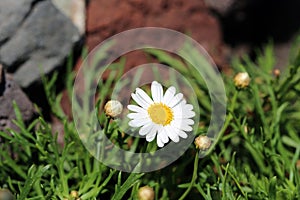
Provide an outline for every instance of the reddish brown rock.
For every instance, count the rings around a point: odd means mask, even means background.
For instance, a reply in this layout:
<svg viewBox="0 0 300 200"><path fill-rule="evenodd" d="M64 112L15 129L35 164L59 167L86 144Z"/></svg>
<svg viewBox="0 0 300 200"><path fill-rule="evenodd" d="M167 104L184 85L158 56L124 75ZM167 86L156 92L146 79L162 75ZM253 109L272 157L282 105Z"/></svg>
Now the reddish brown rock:
<svg viewBox="0 0 300 200"><path fill-rule="evenodd" d="M89 50L90 51L106 39L123 31L141 27L161 27L176 30L189 35L203 46L213 58L217 65L221 67L226 66L225 54L224 52L226 49L222 41L222 35L220 26L216 17L212 15L208 7L205 5L204 0L191 0L187 1L181 0L159 0L155 1L135 0L117 1L119 0L90 0L87 5L86 38L86 44ZM148 63L149 61L146 54L140 51L135 51L126 55L127 60L126 65L127 69L141 64ZM62 105L66 114L71 115L70 103L67 96L65 94L62 100ZM75 67L76 70L80 67L81 62L80 60Z"/></svg>
<svg viewBox="0 0 300 200"><path fill-rule="evenodd" d="M210 54L218 65L220 66L224 65L224 61L222 35L218 21L210 12L202 0L191 0L187 1L181 0L165 0L151 1L135 0L121 1L113 0L109 1L103 0L90 0L87 9L87 45L90 51L97 45L109 37L126 30L141 27L162 27L176 30L189 35L201 44ZM144 55L137 53L139 54L129 56L127 65L134 66L147 62Z"/></svg>

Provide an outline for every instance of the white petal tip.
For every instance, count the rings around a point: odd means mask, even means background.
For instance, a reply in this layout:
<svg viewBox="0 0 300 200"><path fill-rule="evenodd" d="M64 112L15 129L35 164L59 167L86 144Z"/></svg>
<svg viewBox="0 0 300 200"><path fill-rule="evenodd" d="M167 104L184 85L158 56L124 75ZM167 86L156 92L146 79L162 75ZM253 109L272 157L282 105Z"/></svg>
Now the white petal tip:
<svg viewBox="0 0 300 200"><path fill-rule="evenodd" d="M141 126L141 125L134 123L134 120L130 121L129 121L128 125L132 127L136 127L134 128L139 127Z"/></svg>
<svg viewBox="0 0 300 200"><path fill-rule="evenodd" d="M162 148L163 146L164 148L164 144L162 143L157 143L158 147Z"/></svg>
<svg viewBox="0 0 300 200"><path fill-rule="evenodd" d="M148 142L152 142L153 141L155 137L149 138L150 137L146 137L146 141Z"/></svg>
<svg viewBox="0 0 300 200"><path fill-rule="evenodd" d="M176 137L176 139L172 139L172 140L174 143L178 143L180 141L178 136L178 140Z"/></svg>

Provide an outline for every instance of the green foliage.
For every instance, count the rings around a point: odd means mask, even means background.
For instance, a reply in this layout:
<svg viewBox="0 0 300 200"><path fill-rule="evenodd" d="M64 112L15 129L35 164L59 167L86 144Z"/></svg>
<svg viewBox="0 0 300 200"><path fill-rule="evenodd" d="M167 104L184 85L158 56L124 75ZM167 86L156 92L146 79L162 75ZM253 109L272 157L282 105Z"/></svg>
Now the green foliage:
<svg viewBox="0 0 300 200"><path fill-rule="evenodd" d="M19 199L77 199L71 195L71 191L77 191L80 199L137 199L138 188L147 184L155 190L155 199L203 199L207 200L218 199L300 199L300 170L296 163L300 161L300 103L298 99L300 94L300 55L298 49L292 53L291 61L287 69L282 71L280 76L274 76L272 72L276 62L272 46L268 45L258 56L256 62L251 61L246 55L242 60L233 60L233 74L227 75L223 74L228 100L226 120L224 126L216 140L216 145L205 158L198 159L198 151L191 145L181 158L169 166L161 170L144 174L125 173L110 169L93 158L81 143L73 122L68 120L60 106L61 94L56 95L55 86L56 74L49 80L44 76L43 80L51 111L60 121L63 125L63 144L58 142L59 133L53 133L53 127L40 116L28 126L23 123L20 111L15 104L15 109L19 131L0 132L1 141L0 148L0 187L9 189ZM99 87L99 123L104 126L109 138L122 148L134 151L154 151L157 147L153 144L146 144L138 138L134 139L129 136L123 136L120 128L115 122L109 123L102 110L104 104L111 92L115 80L121 77L126 60L122 59L110 67L111 72L106 81L100 80ZM202 78L190 72L193 68L189 64L166 53L158 50L148 49L148 53L159 61L172 67L183 74L188 79L195 90L201 113L201 119L197 135L205 132L211 116L210 102L206 85ZM249 73L251 80L249 87L243 90L237 90L233 82L233 75L244 70ZM71 93L74 75L69 67L66 85L69 96ZM133 80L133 89L137 83Z"/></svg>

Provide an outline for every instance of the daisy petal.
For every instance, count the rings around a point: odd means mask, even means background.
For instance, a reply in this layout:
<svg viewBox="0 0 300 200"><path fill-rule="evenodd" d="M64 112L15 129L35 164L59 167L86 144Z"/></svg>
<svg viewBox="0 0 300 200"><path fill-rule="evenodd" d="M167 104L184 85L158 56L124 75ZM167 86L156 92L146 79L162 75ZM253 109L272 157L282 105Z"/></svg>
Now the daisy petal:
<svg viewBox="0 0 300 200"><path fill-rule="evenodd" d="M185 104L187 105L184 105L184 110L189 110L189 111L193 110L193 105L189 104Z"/></svg>
<svg viewBox="0 0 300 200"><path fill-rule="evenodd" d="M134 93L132 93L131 96L133 99L137 104L145 109L147 109L149 107L149 103L142 98L138 95Z"/></svg>
<svg viewBox="0 0 300 200"><path fill-rule="evenodd" d="M149 104L153 104L153 102L151 98L141 89L139 88L136 89L136 94L138 95L145 101Z"/></svg>
<svg viewBox="0 0 300 200"><path fill-rule="evenodd" d="M157 144L159 148L160 146L160 148L164 146L164 144L157 136Z"/></svg>
<svg viewBox="0 0 300 200"><path fill-rule="evenodd" d="M180 108L176 109L171 109L173 110L174 118L175 119L181 119L182 117L183 110Z"/></svg>
<svg viewBox="0 0 300 200"><path fill-rule="evenodd" d="M175 112L177 113L173 115L175 116L174 119L184 119L193 118L195 116L195 112L191 111L182 111L184 112L180 114L182 115L175 115L179 112Z"/></svg>
<svg viewBox="0 0 300 200"><path fill-rule="evenodd" d="M194 129L190 126L186 124L182 124L180 128L181 130L189 132L193 130Z"/></svg>
<svg viewBox="0 0 300 200"><path fill-rule="evenodd" d="M163 128L159 131L158 130L158 135L157 136L163 143L167 143L169 140L168 136L166 132L165 127Z"/></svg>
<svg viewBox="0 0 300 200"><path fill-rule="evenodd" d="M147 142L151 142L155 139L156 133L157 132L152 132L146 135L146 140Z"/></svg>
<svg viewBox="0 0 300 200"><path fill-rule="evenodd" d="M166 126L165 129L165 131L170 139L174 142L177 143L179 142L179 137L176 132L175 130L176 129L170 126Z"/></svg>
<svg viewBox="0 0 300 200"><path fill-rule="evenodd" d="M152 133L153 125L154 124L150 123L148 124L147 124L140 128L139 133L139 135L144 136L148 134L151 134Z"/></svg>
<svg viewBox="0 0 300 200"><path fill-rule="evenodd" d="M129 126L134 127L140 127L145 125L151 122L149 119L134 119L130 121L129 122Z"/></svg>
<svg viewBox="0 0 300 200"><path fill-rule="evenodd" d="M168 88L164 95L163 99L163 103L167 105L168 105L171 100L173 99L176 92L176 88L173 86L172 86Z"/></svg>
<svg viewBox="0 0 300 200"><path fill-rule="evenodd" d="M181 117L182 118L191 118L195 116L195 112L193 111L184 111Z"/></svg>
<svg viewBox="0 0 300 200"><path fill-rule="evenodd" d="M163 90L162 85L155 81L153 81L151 85L151 91L152 97L154 102L158 103L162 101L163 95Z"/></svg>
<svg viewBox="0 0 300 200"><path fill-rule="evenodd" d="M183 109L181 106L175 106L175 108L173 108L174 116L175 119L184 119L191 118L195 116L195 112L193 111Z"/></svg>
<svg viewBox="0 0 300 200"><path fill-rule="evenodd" d="M144 109L138 106L134 105L128 105L127 108L131 111L136 112L143 113L147 114L147 111Z"/></svg>
<svg viewBox="0 0 300 200"><path fill-rule="evenodd" d="M177 104L173 107L172 108L173 111L175 116L181 116L183 112L185 105L185 101L184 103L185 100L184 99L179 103Z"/></svg>
<svg viewBox="0 0 300 200"><path fill-rule="evenodd" d="M182 130L178 130L178 134L180 137L185 139L185 137L186 139L188 135L183 131Z"/></svg>
<svg viewBox="0 0 300 200"><path fill-rule="evenodd" d="M194 125L194 121L191 119L183 119L183 123L187 124L188 125Z"/></svg>
<svg viewBox="0 0 300 200"><path fill-rule="evenodd" d="M140 119L144 119L148 117L148 115L144 113L130 113L126 116L130 119L135 119L136 118Z"/></svg>
<svg viewBox="0 0 300 200"><path fill-rule="evenodd" d="M185 99L184 98L181 102L182 105L186 105L187 103Z"/></svg>
<svg viewBox="0 0 300 200"><path fill-rule="evenodd" d="M170 101L171 102L167 105L172 108L178 104L180 103L180 102L183 98L183 94L182 93L178 93L178 94L174 96L174 98Z"/></svg>
<svg viewBox="0 0 300 200"><path fill-rule="evenodd" d="M184 122L182 119L176 119L172 121L171 126L184 131L192 131L192 127L185 123Z"/></svg>

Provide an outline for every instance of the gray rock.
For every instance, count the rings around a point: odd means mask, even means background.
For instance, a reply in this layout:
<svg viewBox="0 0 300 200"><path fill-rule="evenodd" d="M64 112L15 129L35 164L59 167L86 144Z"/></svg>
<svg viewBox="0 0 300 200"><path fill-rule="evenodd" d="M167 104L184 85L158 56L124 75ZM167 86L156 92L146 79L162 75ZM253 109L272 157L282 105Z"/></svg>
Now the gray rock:
<svg viewBox="0 0 300 200"><path fill-rule="evenodd" d="M0 19L6 19L5 17L9 12L12 16L17 14L23 9L28 12L22 11L22 17L14 17L17 18L21 18L24 20L19 20L18 25L13 24L11 28L8 23L3 23L10 31L11 37L3 35L3 38L7 38L5 42L0 47L0 61L7 69L7 71L14 74L14 80L23 88L27 88L33 84L40 81L40 73L48 74L61 67L68 56L77 45L81 38L78 30L69 19L54 6L50 0L39 1L27 0L18 1L4 0L6 1L0 0L0 8L6 6L8 11L4 12L0 12ZM22 5L27 5L27 9L22 8ZM17 8L13 8L14 4L17 4ZM3 18L1 14L6 14ZM29 12L28 9L28 3L29 5Z"/></svg>
<svg viewBox="0 0 300 200"><path fill-rule="evenodd" d="M63 13L71 19L73 23L78 29L80 33L80 34L84 35L85 31L86 15L86 0L52 0L53 4Z"/></svg>
<svg viewBox="0 0 300 200"><path fill-rule="evenodd" d="M11 76L7 75L3 69L2 65L0 65L0 77L1 75L0 82L0 131L4 131L8 128L15 129L13 130L18 130L19 128L14 124L13 120L17 119L16 118L15 111L14 112L13 102L15 102L19 108L20 112L21 112L23 121L26 123L30 122L34 117L35 115L35 110L33 105L26 95L24 94L20 88L13 80Z"/></svg>
<svg viewBox="0 0 300 200"><path fill-rule="evenodd" d="M31 8L31 4L32 5L38 0L20 0L16 1L6 0L1 0L0 3L0 14L1 18L0 23L0 44L4 42L10 38L15 32L19 27L24 19L28 14Z"/></svg>

